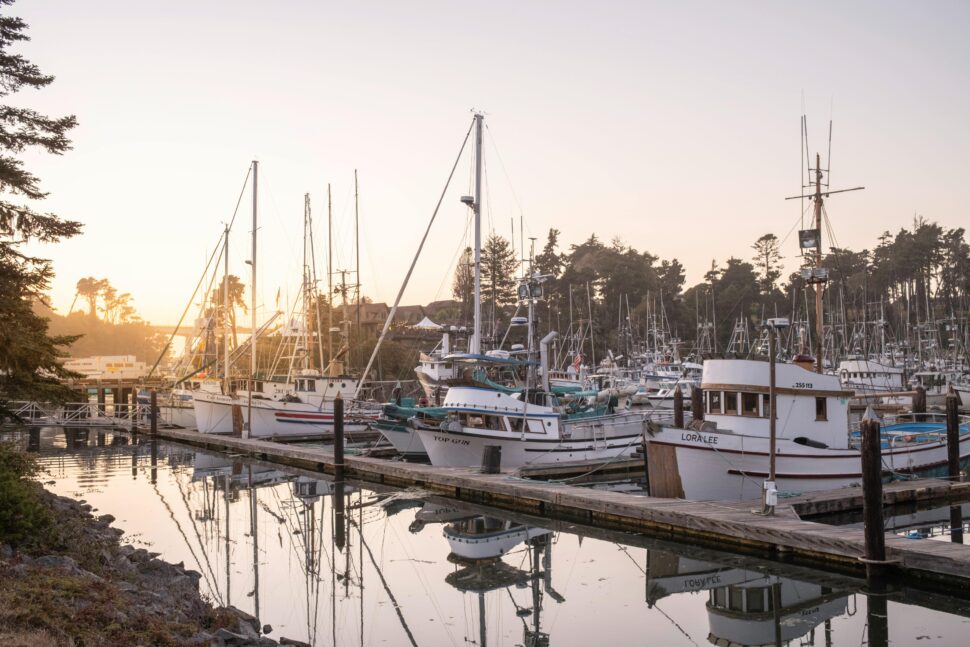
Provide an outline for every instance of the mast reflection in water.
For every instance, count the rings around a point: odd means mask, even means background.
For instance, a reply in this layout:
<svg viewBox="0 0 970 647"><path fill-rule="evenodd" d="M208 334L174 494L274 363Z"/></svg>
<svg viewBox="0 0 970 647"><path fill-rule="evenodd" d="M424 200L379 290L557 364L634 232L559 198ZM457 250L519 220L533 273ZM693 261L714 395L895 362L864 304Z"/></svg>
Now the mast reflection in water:
<svg viewBox="0 0 970 647"><path fill-rule="evenodd" d="M320 475L112 432L46 428L26 431L0 431L0 439L12 441L38 456L52 491L87 501L100 512L114 515L128 542L144 546L201 573L200 588L217 604L233 604L273 627L272 638L288 637L318 645L557 645L831 645L869 643L915 644L964 645L970 603L904 588L868 604L862 580L629 534L622 534L406 492L348 483L335 484Z"/></svg>

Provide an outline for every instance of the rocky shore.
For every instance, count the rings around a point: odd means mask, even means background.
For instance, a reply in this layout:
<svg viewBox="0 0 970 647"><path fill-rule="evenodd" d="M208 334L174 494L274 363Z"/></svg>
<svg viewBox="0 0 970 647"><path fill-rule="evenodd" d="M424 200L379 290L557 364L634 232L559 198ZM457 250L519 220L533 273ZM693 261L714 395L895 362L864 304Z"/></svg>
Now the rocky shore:
<svg viewBox="0 0 970 647"><path fill-rule="evenodd" d="M57 540L16 550L8 545L0 545L0 644L7 646L112 645L207 645L222 647L302 645L282 637L278 642L266 636L273 628L235 607L213 607L199 592L200 573L160 560L157 554L118 542L124 531L110 526L114 519L111 515L94 516L89 505L40 490L39 499L52 513Z"/></svg>

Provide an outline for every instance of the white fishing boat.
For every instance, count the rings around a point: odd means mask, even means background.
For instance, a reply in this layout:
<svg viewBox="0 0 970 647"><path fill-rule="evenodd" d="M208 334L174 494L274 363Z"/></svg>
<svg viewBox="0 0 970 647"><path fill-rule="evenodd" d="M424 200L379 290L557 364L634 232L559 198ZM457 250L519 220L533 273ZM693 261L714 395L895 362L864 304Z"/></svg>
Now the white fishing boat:
<svg viewBox="0 0 970 647"><path fill-rule="evenodd" d="M663 427L646 437L651 467L662 464L669 492L651 492L658 496L673 496L695 500L758 499L769 473L770 442L769 407L769 363L755 360L709 360L705 363L703 383L705 415L703 425L690 429ZM776 491L792 494L861 484L861 438L856 428L849 423L849 400L855 393L842 389L837 377L815 373L800 365L782 364L776 367L777 430L776 449ZM883 427L883 463L886 476L926 472L947 464L946 420L931 414L919 420L905 419ZM960 458L970 457L970 431L963 419L960 434Z"/></svg>
<svg viewBox="0 0 970 647"><path fill-rule="evenodd" d="M849 595L820 584L769 574L760 570L732 567L652 550L648 554L647 582L648 604L652 606L668 595L708 592L706 608L710 630L708 641L714 645L741 647L792 644L806 636L824 622L843 615L847 612Z"/></svg>
<svg viewBox="0 0 970 647"><path fill-rule="evenodd" d="M888 365L875 360L856 357L839 362L837 371L843 388L854 391L855 397L861 400L879 401L885 398L892 398L896 394L908 390L904 380L904 368Z"/></svg>

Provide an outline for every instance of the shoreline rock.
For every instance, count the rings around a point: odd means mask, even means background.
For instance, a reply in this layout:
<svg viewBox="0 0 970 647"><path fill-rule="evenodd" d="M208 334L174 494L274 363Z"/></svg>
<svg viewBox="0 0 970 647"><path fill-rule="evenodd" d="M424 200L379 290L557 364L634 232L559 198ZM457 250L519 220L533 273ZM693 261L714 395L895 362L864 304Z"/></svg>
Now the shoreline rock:
<svg viewBox="0 0 970 647"><path fill-rule="evenodd" d="M235 607L213 607L199 592L200 573L158 558L160 554L118 543L124 532L109 525L116 519L110 515L93 516L90 504L49 493L38 486L38 499L52 512L57 539L52 546L22 550L0 544L0 642L18 645L18 634L24 641L38 632L50 637L52 645L94 644L99 645L210 645L214 647L275 647L279 643L262 635L260 620Z"/></svg>

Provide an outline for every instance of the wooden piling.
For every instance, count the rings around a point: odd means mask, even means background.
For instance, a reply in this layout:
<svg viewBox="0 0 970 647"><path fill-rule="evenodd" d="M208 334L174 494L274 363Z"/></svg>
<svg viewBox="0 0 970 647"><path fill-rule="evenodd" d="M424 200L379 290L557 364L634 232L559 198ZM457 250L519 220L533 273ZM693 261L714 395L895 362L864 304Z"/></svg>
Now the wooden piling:
<svg viewBox="0 0 970 647"><path fill-rule="evenodd" d="M695 421L701 421L704 419L703 398L703 390L698 386L693 386L691 390L691 405L692 419Z"/></svg>
<svg viewBox="0 0 970 647"><path fill-rule="evenodd" d="M867 608L868 642L869 647L887 647L889 643L888 612L887 597L885 587L880 584L867 592Z"/></svg>
<svg viewBox="0 0 970 647"><path fill-rule="evenodd" d="M487 474L498 474L501 469L501 446L497 445L485 445L483 449L482 460L482 473Z"/></svg>
<svg viewBox="0 0 970 647"><path fill-rule="evenodd" d="M882 574L885 560L885 532L883 520L882 473L880 423L870 408L861 421L862 445L863 516L864 522L864 543L868 577L873 578Z"/></svg>
<svg viewBox="0 0 970 647"><path fill-rule="evenodd" d="M676 428L684 428L684 412L683 393L679 384L675 386L673 394L674 426Z"/></svg>
<svg viewBox="0 0 970 647"><path fill-rule="evenodd" d="M340 481L344 481L344 399L338 394L334 401L334 412L333 416L334 428L334 452L335 480Z"/></svg>
<svg viewBox="0 0 970 647"><path fill-rule="evenodd" d="M150 392L150 434L157 434L158 430L158 418L157 395L157 391L153 388Z"/></svg>
<svg viewBox="0 0 970 647"><path fill-rule="evenodd" d="M918 385L915 390L913 397L912 411L915 415L915 421L921 421L925 420L925 416L919 414L926 414L927 405L926 390L922 385Z"/></svg>
<svg viewBox="0 0 970 647"><path fill-rule="evenodd" d="M959 397L951 386L946 398L946 417L947 431L948 477L951 482L961 482L959 437L960 433L959 416ZM961 506L950 506L950 522L951 542L963 544L963 519Z"/></svg>

